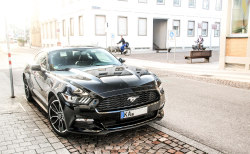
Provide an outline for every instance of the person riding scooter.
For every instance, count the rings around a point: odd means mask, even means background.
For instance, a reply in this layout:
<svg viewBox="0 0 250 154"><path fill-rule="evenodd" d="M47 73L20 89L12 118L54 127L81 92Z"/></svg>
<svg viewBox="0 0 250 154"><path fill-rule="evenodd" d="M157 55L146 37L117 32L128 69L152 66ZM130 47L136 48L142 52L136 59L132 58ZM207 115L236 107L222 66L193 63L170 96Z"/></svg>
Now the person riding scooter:
<svg viewBox="0 0 250 154"><path fill-rule="evenodd" d="M121 36L121 40L116 44L118 44L122 43L122 46L120 48L121 54L122 54L126 46L126 43L123 37L124 36Z"/></svg>

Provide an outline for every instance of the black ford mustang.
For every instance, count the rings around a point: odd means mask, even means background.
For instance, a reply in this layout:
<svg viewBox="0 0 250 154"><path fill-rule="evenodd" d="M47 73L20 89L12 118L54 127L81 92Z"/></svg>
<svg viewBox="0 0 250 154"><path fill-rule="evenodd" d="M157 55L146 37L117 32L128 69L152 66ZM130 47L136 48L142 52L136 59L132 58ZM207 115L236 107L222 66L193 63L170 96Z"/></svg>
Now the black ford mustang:
<svg viewBox="0 0 250 154"><path fill-rule="evenodd" d="M162 119L164 115L163 108L165 101L164 91L160 80L157 76L146 70L134 67L130 67L123 64L124 60L118 59L104 49L88 47L70 47L66 48L61 48L46 50L42 51L36 55L33 64L28 64L24 70L23 77L26 97L29 102L35 100L47 113L50 123L55 132L61 136L65 136L72 132L76 133L99 134L106 134L110 132L118 131L138 127L153 121Z"/></svg>

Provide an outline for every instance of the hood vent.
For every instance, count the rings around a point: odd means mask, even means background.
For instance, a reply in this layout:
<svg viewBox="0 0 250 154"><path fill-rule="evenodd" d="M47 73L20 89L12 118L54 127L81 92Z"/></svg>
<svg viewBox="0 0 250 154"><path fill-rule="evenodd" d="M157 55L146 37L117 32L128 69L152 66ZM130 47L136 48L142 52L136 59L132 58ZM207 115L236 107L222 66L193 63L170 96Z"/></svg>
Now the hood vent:
<svg viewBox="0 0 250 154"><path fill-rule="evenodd" d="M123 73L121 72L114 72L114 75L121 75Z"/></svg>
<svg viewBox="0 0 250 154"><path fill-rule="evenodd" d="M106 76L109 74L106 72L104 73L99 73L100 78L101 77Z"/></svg>

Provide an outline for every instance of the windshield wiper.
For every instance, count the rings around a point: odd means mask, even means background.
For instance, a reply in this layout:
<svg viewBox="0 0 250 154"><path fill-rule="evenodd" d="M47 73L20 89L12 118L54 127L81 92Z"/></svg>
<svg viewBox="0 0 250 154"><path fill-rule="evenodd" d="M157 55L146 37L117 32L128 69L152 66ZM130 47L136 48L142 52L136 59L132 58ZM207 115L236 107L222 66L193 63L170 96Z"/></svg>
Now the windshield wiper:
<svg viewBox="0 0 250 154"><path fill-rule="evenodd" d="M55 69L55 71L68 71L72 68L65 68L63 69Z"/></svg>

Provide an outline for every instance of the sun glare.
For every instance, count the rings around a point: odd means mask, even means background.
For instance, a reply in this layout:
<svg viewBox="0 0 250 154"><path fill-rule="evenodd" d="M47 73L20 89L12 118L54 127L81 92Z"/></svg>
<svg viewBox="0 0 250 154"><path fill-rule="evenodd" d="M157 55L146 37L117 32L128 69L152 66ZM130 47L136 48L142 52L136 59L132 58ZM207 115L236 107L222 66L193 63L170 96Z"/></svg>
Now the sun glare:
<svg viewBox="0 0 250 154"><path fill-rule="evenodd" d="M0 0L0 17L1 23L0 25L1 37L6 34L1 32L5 32L5 19L6 19L9 26L14 26L20 28L24 28L30 25L30 21L32 8L32 0Z"/></svg>

